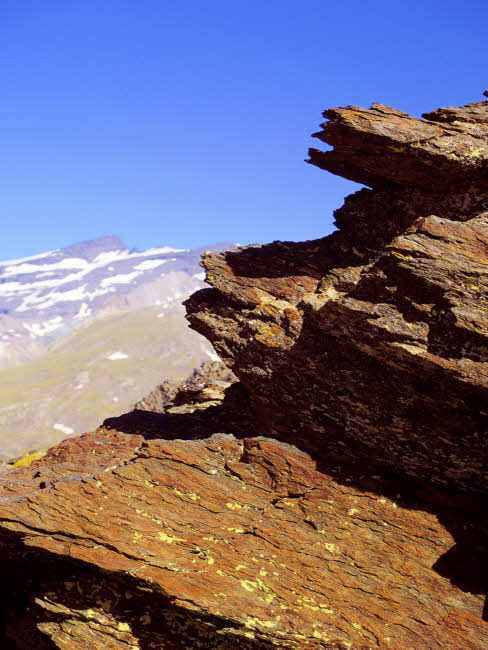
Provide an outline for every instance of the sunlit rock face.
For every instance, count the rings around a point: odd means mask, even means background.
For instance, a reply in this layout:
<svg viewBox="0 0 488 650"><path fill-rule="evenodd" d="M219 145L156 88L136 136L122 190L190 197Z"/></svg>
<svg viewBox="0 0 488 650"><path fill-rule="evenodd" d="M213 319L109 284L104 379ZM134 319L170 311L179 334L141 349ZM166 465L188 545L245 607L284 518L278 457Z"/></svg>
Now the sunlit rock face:
<svg viewBox="0 0 488 650"><path fill-rule="evenodd" d="M329 151L310 150L309 163L370 186L347 198L343 207L335 212L337 231L324 239L299 243L281 242L203 257L208 281L214 288L195 293L186 305L191 326L206 336L250 392L262 429L270 435L297 442L316 455L333 453L365 467L376 466L472 491L486 492L488 486L486 433L488 394L488 309L488 101L457 108L439 109L419 119L377 103L368 110L352 107L327 110L324 115L328 120L316 137L334 147Z"/></svg>
<svg viewBox="0 0 488 650"><path fill-rule="evenodd" d="M148 412L145 431L136 417L74 440L66 440L35 465L5 478L0 513L1 570L5 580L0 595L6 635L16 649L151 648L287 649L440 648L479 650L488 642L488 624L481 619L483 603L478 572L483 555L462 529L474 519L444 494L445 504L430 504L398 484L373 475L344 474L332 465L318 467L311 457L294 447L269 438L217 433L194 440L163 440L150 433ZM166 415L166 436L185 421L187 437L198 432L197 421L211 433L212 409L218 408L219 390L207 388L199 404L174 407Z"/></svg>

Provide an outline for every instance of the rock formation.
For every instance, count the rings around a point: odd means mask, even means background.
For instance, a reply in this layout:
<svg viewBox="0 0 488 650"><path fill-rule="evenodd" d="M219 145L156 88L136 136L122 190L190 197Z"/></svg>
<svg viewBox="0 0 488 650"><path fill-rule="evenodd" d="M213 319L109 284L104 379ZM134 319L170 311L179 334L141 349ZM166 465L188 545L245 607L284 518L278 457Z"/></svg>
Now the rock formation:
<svg viewBox="0 0 488 650"><path fill-rule="evenodd" d="M301 243L276 243L202 258L212 287L194 294L187 304L191 326L206 336L249 391L263 432L294 442L314 455L335 453L366 468L375 465L418 478L482 493L488 490L487 444L483 437L487 427L488 383L488 101L457 109L441 109L424 115L424 121L377 103L369 110L352 107L325 111L328 120L316 137L335 147L332 151L310 150L310 163L372 187L350 196L334 216L339 230L324 239Z"/></svg>
<svg viewBox="0 0 488 650"><path fill-rule="evenodd" d="M487 466L486 462L488 222L488 101L457 108L441 109L418 119L379 104L368 110L351 107L331 110L318 137L334 147L331 151L310 150L310 163L370 186L348 198L335 215L338 230L321 241L280 243L203 256L208 281L214 287L195 293L186 305L192 326L207 337L240 382L211 382L183 387L161 413L140 410L106 421L97 432L63 442L30 466L1 475L0 530L2 573L3 648L199 648L476 649L488 647L488 616L482 611L488 588Z"/></svg>

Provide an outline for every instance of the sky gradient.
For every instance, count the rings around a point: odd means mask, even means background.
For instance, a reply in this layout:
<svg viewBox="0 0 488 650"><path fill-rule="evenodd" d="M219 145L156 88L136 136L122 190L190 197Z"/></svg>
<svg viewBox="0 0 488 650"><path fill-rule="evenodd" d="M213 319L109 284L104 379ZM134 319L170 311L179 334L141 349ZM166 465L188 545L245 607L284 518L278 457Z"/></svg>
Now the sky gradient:
<svg viewBox="0 0 488 650"><path fill-rule="evenodd" d="M413 2L359 1L219 1L110 0L58 1L3 0L0 8L1 102L0 211L3 220L0 259L27 256L99 236L117 233L129 247L146 248L159 245L194 247L225 240L245 243L317 238L332 232L332 211L358 186L303 163L309 146L321 146L309 136L318 129L324 108L352 104L368 107L375 100L415 114L441 106L480 101L488 82L487 0Z"/></svg>

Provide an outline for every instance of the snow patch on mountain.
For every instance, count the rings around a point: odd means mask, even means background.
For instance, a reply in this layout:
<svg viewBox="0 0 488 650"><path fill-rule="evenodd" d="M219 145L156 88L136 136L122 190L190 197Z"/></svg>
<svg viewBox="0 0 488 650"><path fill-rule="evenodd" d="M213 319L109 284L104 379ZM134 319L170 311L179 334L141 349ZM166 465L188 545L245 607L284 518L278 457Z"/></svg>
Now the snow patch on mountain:
<svg viewBox="0 0 488 650"><path fill-rule="evenodd" d="M34 337L43 336L57 329L63 325L63 319L60 315L42 323L32 323L34 324L23 323L24 328Z"/></svg>
<svg viewBox="0 0 488 650"><path fill-rule="evenodd" d="M140 263L133 268L137 270L143 271L156 268L161 265L166 263L170 260L162 259L152 259L150 260L146 260ZM176 260L173 257L171 261Z"/></svg>
<svg viewBox="0 0 488 650"><path fill-rule="evenodd" d="M124 359L128 358L128 355L122 352L118 351L113 353L108 356L107 357L108 360L115 360Z"/></svg>
<svg viewBox="0 0 488 650"><path fill-rule="evenodd" d="M75 432L72 428L65 425L61 423L56 423L53 426L54 430L58 430L67 435L73 434Z"/></svg>
<svg viewBox="0 0 488 650"><path fill-rule="evenodd" d="M44 258L49 256L57 252L57 250L53 250L46 253L43 253L31 256L3 261L0 261L0 266L15 264L19 264L31 260Z"/></svg>
<svg viewBox="0 0 488 650"><path fill-rule="evenodd" d="M92 311L88 306L86 302L83 302L80 306L80 308L78 312L74 317L74 319L80 319L87 318L92 312Z"/></svg>
<svg viewBox="0 0 488 650"><path fill-rule="evenodd" d="M79 243L62 249L57 249L44 253L0 262L0 368L29 359L34 355L42 354L46 346L95 317L160 304L162 314L197 289L202 288L205 275L199 268L200 255L205 249L178 249L167 246L154 247L144 251L129 250L117 236L110 236ZM232 248L228 245L212 248L218 250Z"/></svg>
<svg viewBox="0 0 488 650"><path fill-rule="evenodd" d="M40 265L26 263L15 265L10 265L5 267L2 272L5 276L12 275L17 275L44 272L53 272L68 269L85 269L90 265L87 261L80 258L65 258L56 263ZM0 261L0 267L2 264Z"/></svg>
<svg viewBox="0 0 488 650"><path fill-rule="evenodd" d="M140 272L135 271L127 274L121 274L105 278L100 282L100 286L103 288L113 284L125 284L129 283L133 280L140 275Z"/></svg>

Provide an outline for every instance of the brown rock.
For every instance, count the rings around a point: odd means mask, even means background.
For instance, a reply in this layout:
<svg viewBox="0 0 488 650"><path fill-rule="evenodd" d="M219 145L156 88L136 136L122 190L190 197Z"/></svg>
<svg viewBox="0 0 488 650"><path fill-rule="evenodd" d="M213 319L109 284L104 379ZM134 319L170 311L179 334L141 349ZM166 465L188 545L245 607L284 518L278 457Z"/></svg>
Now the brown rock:
<svg viewBox="0 0 488 650"><path fill-rule="evenodd" d="M313 136L334 147L332 151L310 150L310 162L326 170L372 187L377 187L391 183L410 186L427 191L460 191L466 188L475 187L484 191L488 190L488 108L485 101L454 109L448 108L424 114L424 120L414 118L403 112L381 104L375 104L368 110L353 106L326 110L323 114L329 121L320 126L324 129Z"/></svg>
<svg viewBox="0 0 488 650"><path fill-rule="evenodd" d="M220 382L229 383L237 381L235 375L220 361L208 361L202 363L199 367L194 369L191 375L182 383L176 380L165 380L154 390L135 404L133 409L162 413L169 404L173 401L182 385L186 387L195 387L210 382Z"/></svg>
<svg viewBox="0 0 488 650"><path fill-rule="evenodd" d="M369 468L373 466L469 491L488 492L488 459L486 437L488 414L488 150L485 140L488 127L488 101L455 109L440 109L419 120L387 107L334 109L325 112L330 119L320 137L336 147L324 153L312 150L310 162L355 180L372 184L377 189L358 191L335 213L339 230L325 239L301 243L281 242L203 257L208 282L216 288L196 292L186 303L190 325L206 336L249 391L261 432L298 444L316 458L333 453ZM461 155L473 138L480 140L476 155Z"/></svg>
<svg viewBox="0 0 488 650"><path fill-rule="evenodd" d="M460 516L461 509L475 511L481 505L471 498L460 504L448 504L444 492L436 493L436 507L413 494L411 486L369 475L345 474L334 462L318 467L308 455L284 443L260 437L238 439L220 433L199 441L148 439L103 428L94 434L66 442L63 449L4 479L1 506L3 599L7 632L14 640L31 634L31 644L13 647L36 647L48 636L57 648L233 648L477 648L488 645L488 624L481 620L482 604L479 556L472 556L477 517Z"/></svg>

